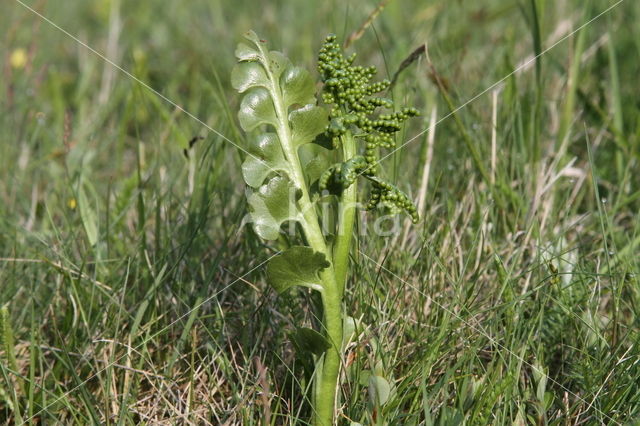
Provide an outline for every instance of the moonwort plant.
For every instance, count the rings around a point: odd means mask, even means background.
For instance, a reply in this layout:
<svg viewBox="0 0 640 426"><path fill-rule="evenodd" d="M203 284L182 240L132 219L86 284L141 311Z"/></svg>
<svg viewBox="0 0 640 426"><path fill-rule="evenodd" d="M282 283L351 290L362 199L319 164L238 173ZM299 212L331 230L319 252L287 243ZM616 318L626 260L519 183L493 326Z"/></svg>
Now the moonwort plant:
<svg viewBox="0 0 640 426"><path fill-rule="evenodd" d="M238 62L232 73L232 84L243 96L238 115L240 124L245 132L251 133L249 153L242 166L243 179L251 189L248 199L251 220L256 234L265 240L276 241L285 248L270 260L266 268L267 282L281 293L295 286L307 287L320 293L322 305L321 329L300 328L293 334L297 348L306 348L313 353L315 364L313 395L314 425L333 425L343 345L343 323L347 317L344 312L343 299L358 200L358 176L371 183L366 209L371 210L379 206L390 209L394 213L404 210L415 223L418 219L417 210L407 195L381 177L378 161L379 149L394 147L394 135L405 120L419 113L413 107L383 114L380 110L393 110L393 101L374 95L389 88L389 81L372 82L376 67L353 66L355 54L345 58L335 36L327 36L318 56L318 71L323 84L321 102L316 97L316 84L308 71L293 65L282 53L268 50L266 43L250 30L245 36L248 42L239 44L236 51ZM321 226L322 211L334 218L327 233ZM284 222L295 223L293 235L284 235L281 228Z"/></svg>

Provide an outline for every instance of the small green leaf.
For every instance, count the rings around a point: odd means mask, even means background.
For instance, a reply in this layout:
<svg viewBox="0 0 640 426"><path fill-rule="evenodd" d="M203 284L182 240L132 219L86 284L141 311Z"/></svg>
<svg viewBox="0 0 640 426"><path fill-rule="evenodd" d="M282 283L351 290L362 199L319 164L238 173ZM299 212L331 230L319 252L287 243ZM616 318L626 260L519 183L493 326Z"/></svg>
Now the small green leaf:
<svg viewBox="0 0 640 426"><path fill-rule="evenodd" d="M296 194L294 188L288 179L282 176L277 176L270 179L268 183L260 187L258 191L251 194L247 199L251 209L251 216L256 233L262 238L269 240L274 240L278 238L281 224L285 221L290 220L298 220L299 216L299 211L295 203Z"/></svg>
<svg viewBox="0 0 640 426"><path fill-rule="evenodd" d="M248 30L244 35L244 37L248 40L249 40L255 44L258 45L263 42L261 40L256 33L252 30Z"/></svg>
<svg viewBox="0 0 640 426"><path fill-rule="evenodd" d="M310 186L317 182L323 173L329 166L329 162L326 157L322 156L317 156L303 163L306 178L309 185Z"/></svg>
<svg viewBox="0 0 640 426"><path fill-rule="evenodd" d="M256 62L241 62L234 67L232 71L231 80L232 85L238 92L242 93L252 87L260 86L268 88L269 80L262 65Z"/></svg>
<svg viewBox="0 0 640 426"><path fill-rule="evenodd" d="M277 125L277 120L273 102L268 91L264 88L259 87L253 89L246 94L241 103L238 117L243 130L248 132L263 124Z"/></svg>
<svg viewBox="0 0 640 426"><path fill-rule="evenodd" d="M315 85L308 71L300 67L295 67L291 66L285 71L281 77L281 85L285 101L285 105L288 107L295 104L305 105L315 103Z"/></svg>
<svg viewBox="0 0 640 426"><path fill-rule="evenodd" d="M244 43L238 43L235 53L236 58L240 61L258 61L260 57L260 53L255 49L251 47Z"/></svg>
<svg viewBox="0 0 640 426"><path fill-rule="evenodd" d="M379 359L375 362L375 364L373 368L373 374L381 376L387 376L385 373L383 361ZM372 350L375 351L376 349L372 344Z"/></svg>
<svg viewBox="0 0 640 426"><path fill-rule="evenodd" d="M267 281L280 293L281 293L293 286L305 286L320 291L323 289L319 275L320 271L330 266L324 254L314 251L311 247L293 246L281 254L273 258L269 263L267 267Z"/></svg>
<svg viewBox="0 0 640 426"><path fill-rule="evenodd" d="M284 71L292 66L290 61L285 55L280 52L276 51L272 51L268 53L267 63L263 65L267 65L269 70L276 85Z"/></svg>
<svg viewBox="0 0 640 426"><path fill-rule="evenodd" d="M289 115L289 119L292 129L292 134L294 142L298 147L304 144L312 142L317 135L324 131L327 124L328 117L328 113L324 108L318 107L312 104L308 105L293 111Z"/></svg>
<svg viewBox="0 0 640 426"><path fill-rule="evenodd" d="M375 375L371 375L369 378L369 391L373 399L375 399L380 406L384 405L389 399L391 392L391 387L388 381L382 377Z"/></svg>
<svg viewBox="0 0 640 426"><path fill-rule="evenodd" d="M330 166L330 162L328 158L329 154L329 151L323 147L314 143L308 143L299 148L298 152L300 160L304 170L307 181L310 186L317 181L326 169Z"/></svg>
<svg viewBox="0 0 640 426"><path fill-rule="evenodd" d="M250 186L258 189L272 172L283 171L290 175L290 168L284 157L280 143L276 134L272 133L264 133L253 139L249 152L254 156L247 156L242 166L242 171L245 182Z"/></svg>
<svg viewBox="0 0 640 426"><path fill-rule="evenodd" d="M298 350L303 352L312 353L318 356L330 349L331 345L327 339L315 330L305 327L297 327L294 331L290 333L290 338Z"/></svg>
<svg viewBox="0 0 640 426"><path fill-rule="evenodd" d="M358 337L359 337L363 329L363 325L361 321L354 318L350 316L346 316L343 320L343 349L352 341Z"/></svg>

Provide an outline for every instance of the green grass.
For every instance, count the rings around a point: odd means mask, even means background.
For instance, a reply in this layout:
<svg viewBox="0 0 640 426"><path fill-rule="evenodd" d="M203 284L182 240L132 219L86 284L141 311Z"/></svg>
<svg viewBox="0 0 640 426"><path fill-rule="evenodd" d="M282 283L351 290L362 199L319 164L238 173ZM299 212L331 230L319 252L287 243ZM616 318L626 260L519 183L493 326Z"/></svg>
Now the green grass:
<svg viewBox="0 0 640 426"><path fill-rule="evenodd" d="M186 114L13 0L1 5L0 111L0 423L217 424L304 424L310 417L309 390L311 361L297 357L287 335L295 323L314 323L312 295L302 290L279 296L265 285L263 264L271 253L242 221L247 209L240 169L243 154L220 135L246 147L234 115L240 100L228 81L240 34L251 27L299 64L315 71L315 53L329 31L344 39L361 27L378 2L257 2L245 0L143 1L31 1L26 3L191 114ZM626 0L572 34L615 2L564 0L458 2L437 0L429 2L390 2L352 45L362 64L375 64L391 76L410 53L427 41L430 64L423 56L401 73L391 96L422 109L424 115L406 128L398 144L419 136L384 161L385 174L415 198L424 197L423 221L386 238L372 235L373 217L361 216L359 226L370 231L359 239L347 288L346 309L360 324L347 354L340 409L342 423L427 425L632 424L640 417L640 256L640 108L637 76L640 63L640 3ZM391 396L382 407L362 380L372 369L392 382ZM439 120L431 156L426 132L434 107ZM425 160L430 168L427 191L419 192ZM517 67L537 53L543 54L514 73ZM204 136L183 155L193 136ZM495 100L495 138L491 123Z"/></svg>

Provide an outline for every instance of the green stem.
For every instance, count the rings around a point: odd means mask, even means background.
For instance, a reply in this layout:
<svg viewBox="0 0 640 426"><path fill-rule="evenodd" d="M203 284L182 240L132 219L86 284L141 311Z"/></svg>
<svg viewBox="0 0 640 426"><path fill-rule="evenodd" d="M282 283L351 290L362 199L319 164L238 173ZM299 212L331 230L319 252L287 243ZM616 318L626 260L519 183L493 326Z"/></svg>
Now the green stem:
<svg viewBox="0 0 640 426"><path fill-rule="evenodd" d="M320 385L316 391L316 411L314 421L314 425L332 425L335 408L336 393L341 361L340 356L343 336L342 311L342 301L349 262L349 255L355 218L357 194L357 181L343 191L339 206L338 231L333 253L334 271L333 281L334 285L325 286L325 290L322 296L324 311L324 324L327 337L333 348L325 353L319 380ZM348 133L342 138L343 154L343 159L350 159L356 155L356 146L352 134Z"/></svg>
<svg viewBox="0 0 640 426"><path fill-rule="evenodd" d="M341 352L343 328L342 321L342 311L341 296L338 292L335 286L335 277L332 270L326 274L328 280L334 284L333 288L327 286L322 294L322 299L324 311L324 317L323 319L326 335L332 347L325 352L321 371L315 372L321 376L318 379L320 384L316 390L315 400L316 404L314 416L314 424L317 426L329 426L334 424L334 417L335 405L341 362Z"/></svg>
<svg viewBox="0 0 640 426"><path fill-rule="evenodd" d="M333 256L335 264L336 278L338 290L341 297L344 293L345 284L348 270L350 249L353 236L357 197L357 179L354 183L343 191L339 206L338 227L338 231ZM353 137L349 131L342 137L343 157L344 161L353 158L356 154L356 145Z"/></svg>

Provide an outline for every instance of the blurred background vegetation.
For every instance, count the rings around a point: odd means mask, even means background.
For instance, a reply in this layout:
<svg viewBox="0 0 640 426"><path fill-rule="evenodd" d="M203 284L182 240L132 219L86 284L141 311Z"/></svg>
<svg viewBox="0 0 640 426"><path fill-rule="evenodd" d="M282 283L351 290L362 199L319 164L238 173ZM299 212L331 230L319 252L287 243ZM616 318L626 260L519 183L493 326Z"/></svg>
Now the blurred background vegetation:
<svg viewBox="0 0 640 426"><path fill-rule="evenodd" d="M362 324L360 338L349 349L341 401L341 421L368 424L632 424L640 415L639 289L638 284L640 87L637 82L640 48L640 4L633 1L526 0L444 1L236 1L5 0L0 7L0 295L0 421L6 424L38 423L303 424L308 417L309 360L297 358L287 336L293 325L312 321L309 296L304 290L279 297L265 285L261 265L270 253L242 222L246 209L240 166L243 155L233 144L247 146L234 114L241 99L229 85L236 43L251 28L298 64L315 71L315 55L326 34L335 33L358 53L357 63L378 66L380 77L392 77L411 53L417 51L388 96L423 111L400 135L398 145L411 141L384 161L385 174L424 205L421 223L390 237L363 236L354 252L346 308ZM385 399L362 380L373 370L392 384ZM425 131L435 120L433 144ZM363 215L360 227L372 221Z"/></svg>

